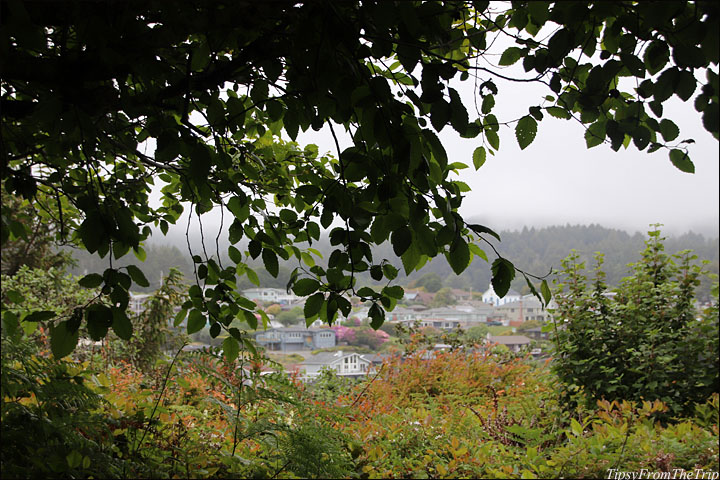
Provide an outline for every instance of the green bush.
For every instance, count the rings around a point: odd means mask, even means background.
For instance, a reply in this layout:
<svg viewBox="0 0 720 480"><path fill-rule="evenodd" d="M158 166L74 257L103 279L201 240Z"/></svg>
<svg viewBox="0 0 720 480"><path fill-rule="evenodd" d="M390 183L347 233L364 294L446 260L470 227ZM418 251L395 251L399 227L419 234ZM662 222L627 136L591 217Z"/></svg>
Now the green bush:
<svg viewBox="0 0 720 480"><path fill-rule="evenodd" d="M640 262L630 265L633 274L622 281L613 299L608 296L602 268L602 255L598 253L594 280L590 283L584 274L584 264L579 262L576 252L563 261L562 281L556 295L558 306L554 314L555 371L565 386L566 398L578 393L590 407L599 399L640 401L645 400L661 400L667 404L671 414L692 414L696 404L702 403L714 392L720 391L718 371L718 318L717 285L715 289L715 304L698 314L695 307L695 291L704 272L690 251L683 251L671 257L665 254L660 231L650 231Z"/></svg>

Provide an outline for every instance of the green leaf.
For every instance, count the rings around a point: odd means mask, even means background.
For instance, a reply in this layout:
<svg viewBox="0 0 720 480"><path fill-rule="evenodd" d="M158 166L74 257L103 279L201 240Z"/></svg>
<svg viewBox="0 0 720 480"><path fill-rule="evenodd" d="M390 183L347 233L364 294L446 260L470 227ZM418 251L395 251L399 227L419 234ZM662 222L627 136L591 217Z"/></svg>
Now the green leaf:
<svg viewBox="0 0 720 480"><path fill-rule="evenodd" d="M572 420L571 418L571 429L572 433L576 436L582 436L583 432L583 429L579 422L573 418Z"/></svg>
<svg viewBox="0 0 720 480"><path fill-rule="evenodd" d="M459 237L453 243L450 250L445 255L449 263L456 275L460 275L468 266L471 258L470 251L467 244L463 238Z"/></svg>
<svg viewBox="0 0 720 480"><path fill-rule="evenodd" d="M268 248L264 248L262 252L262 257L264 265L266 269L272 276L276 278L278 276L279 268L277 256L274 251Z"/></svg>
<svg viewBox="0 0 720 480"><path fill-rule="evenodd" d="M545 110L552 116L556 118L563 119L570 119L571 117L567 110L563 108L554 106L550 106L552 107L547 107Z"/></svg>
<svg viewBox="0 0 720 480"><path fill-rule="evenodd" d="M55 317L56 313L52 311L37 311L31 313L23 318L23 322L43 322Z"/></svg>
<svg viewBox="0 0 720 480"><path fill-rule="evenodd" d="M205 327L207 321L206 318L201 311L196 309L192 309L189 313L187 325L187 333L190 335L197 332L201 330Z"/></svg>
<svg viewBox="0 0 720 480"><path fill-rule="evenodd" d="M388 263L386 263L382 265L382 269L385 276L386 277L390 280L392 280L396 278L398 274L398 269L396 268L392 265Z"/></svg>
<svg viewBox="0 0 720 480"><path fill-rule="evenodd" d="M644 62L648 72L652 75L654 75L660 71L667 63L669 59L670 53L667 42L659 40L654 40L646 50L644 56Z"/></svg>
<svg viewBox="0 0 720 480"><path fill-rule="evenodd" d="M180 325L187 315L187 311L184 307L175 315L173 324L176 328Z"/></svg>
<svg viewBox="0 0 720 480"><path fill-rule="evenodd" d="M245 221L248 217L249 213L247 198L243 195L239 196L235 196L229 199L227 206L231 213L241 222Z"/></svg>
<svg viewBox="0 0 720 480"><path fill-rule="evenodd" d="M492 148L498 151L500 142L498 134L495 131L491 130L486 130L484 131L485 137Z"/></svg>
<svg viewBox="0 0 720 480"><path fill-rule="evenodd" d="M522 50L517 47L508 47L502 54L499 63L500 66L507 66L512 65L520 59L522 55Z"/></svg>
<svg viewBox="0 0 720 480"><path fill-rule="evenodd" d="M395 285L397 286L390 286L383 288L382 292L386 295L390 297L398 300L402 299L404 295L404 291L403 287Z"/></svg>
<svg viewBox="0 0 720 480"><path fill-rule="evenodd" d="M517 140L521 150L523 150L532 143L535 138L537 131L537 121L532 116L526 115L519 120L516 126L515 132Z"/></svg>
<svg viewBox="0 0 720 480"><path fill-rule="evenodd" d="M370 269L370 274L372 279L376 281L380 281L383 277L383 273L382 269L380 265L373 265Z"/></svg>
<svg viewBox="0 0 720 480"><path fill-rule="evenodd" d="M256 272L252 269L248 267L247 267L245 271L246 274L248 278L254 285L259 286L260 286L260 283L259 278Z"/></svg>
<svg viewBox="0 0 720 480"><path fill-rule="evenodd" d="M5 294L9 302L17 304L23 303L25 300L24 296L18 292L14 290L9 290L5 292Z"/></svg>
<svg viewBox="0 0 720 480"><path fill-rule="evenodd" d="M495 102L494 95L486 95L483 99L481 106L481 113L485 115L489 114L492 110L495 104Z"/></svg>
<svg viewBox="0 0 720 480"><path fill-rule="evenodd" d="M684 101L686 101L690 99L695 91L697 86L697 82L693 74L688 71L684 70L679 72L676 78L676 84L674 90L676 95Z"/></svg>
<svg viewBox="0 0 720 480"><path fill-rule="evenodd" d="M486 233L494 237L499 241L501 241L500 235L488 227L478 224L470 224L466 225L472 230L479 235Z"/></svg>
<svg viewBox="0 0 720 480"><path fill-rule="evenodd" d="M82 454L76 450L72 450L66 457L67 463L70 469L75 469L81 465L82 461Z"/></svg>
<svg viewBox="0 0 720 480"><path fill-rule="evenodd" d="M146 258L146 253L144 249L140 246L136 247L133 247L133 253L137 259L141 262L145 262Z"/></svg>
<svg viewBox="0 0 720 480"><path fill-rule="evenodd" d="M383 309L379 307L378 303L373 303L369 310L368 315L371 319L371 327L376 330L381 327L385 320L385 315Z"/></svg>
<svg viewBox="0 0 720 480"><path fill-rule="evenodd" d="M412 243L401 257L401 259L406 275L409 275L418 265L420 263L421 257L420 253L415 245Z"/></svg>
<svg viewBox="0 0 720 480"><path fill-rule="evenodd" d="M236 264L241 264L242 262L242 253L235 247L231 245L228 249L228 253L231 260L232 261Z"/></svg>
<svg viewBox="0 0 720 480"><path fill-rule="evenodd" d="M75 348L79 339L79 329L71 332L68 328L68 321L64 321L57 325L50 327L50 344L53 355L57 360L70 354Z"/></svg>
<svg viewBox="0 0 720 480"><path fill-rule="evenodd" d="M639 58L634 55L626 53L620 53L620 58L625 67L627 67L631 74L636 77L643 78L645 77L646 70L645 69L645 64Z"/></svg>
<svg viewBox="0 0 720 480"><path fill-rule="evenodd" d="M660 132L663 137L664 141L670 141L674 140L678 137L679 133L679 129L674 122L668 119L664 119L659 123L660 128Z"/></svg>
<svg viewBox="0 0 720 480"><path fill-rule="evenodd" d="M191 69L194 71L202 70L209 65L210 61L210 50L209 45L207 40L203 40L192 49Z"/></svg>
<svg viewBox="0 0 720 480"><path fill-rule="evenodd" d="M103 278L100 274L92 273L85 276L78 281L78 284L86 288L93 288L97 287L102 284Z"/></svg>
<svg viewBox="0 0 720 480"><path fill-rule="evenodd" d="M263 326L263 329L267 329L267 328L270 323L270 319L266 313L262 310L257 311L260 315Z"/></svg>
<svg viewBox="0 0 720 480"><path fill-rule="evenodd" d="M680 170L687 173L695 173L695 169L694 165L690 159L686 152L678 149L672 149L669 154L670 159L674 166Z"/></svg>
<svg viewBox="0 0 720 480"><path fill-rule="evenodd" d="M255 313L247 310L242 310L242 314L244 315L246 323L250 326L250 328L254 330L257 329L258 323L258 319Z"/></svg>
<svg viewBox="0 0 720 480"><path fill-rule="evenodd" d="M546 305L549 304L550 300L552 299L552 294L550 289L546 280L543 280L541 284L541 293Z"/></svg>
<svg viewBox="0 0 720 480"><path fill-rule="evenodd" d="M510 289L510 286L515 274L515 269L513 264L505 258L497 258L492 265L492 277L491 281L493 288L499 297L504 297Z"/></svg>
<svg viewBox="0 0 720 480"><path fill-rule="evenodd" d="M107 306L99 304L94 304L87 308L86 312L87 330L90 338L96 341L100 340L106 336L109 328L113 324L114 316L112 310Z"/></svg>
<svg viewBox="0 0 720 480"><path fill-rule="evenodd" d="M131 337L133 332L133 328L132 324L125 311L120 309L116 307L112 307L112 318L113 316L112 328L116 335L120 338L124 340L129 340Z"/></svg>
<svg viewBox="0 0 720 480"><path fill-rule="evenodd" d="M643 150L650 143L651 137L651 132L645 126L639 125L633 130L632 139L635 145L639 150Z"/></svg>
<svg viewBox="0 0 720 480"><path fill-rule="evenodd" d="M314 279L310 278L303 278L296 281L292 288L295 294L299 296L306 296L311 294L317 291L320 285L318 281Z"/></svg>
<svg viewBox="0 0 720 480"><path fill-rule="evenodd" d="M321 309L325 301L324 293L318 292L308 298L305 303L303 311L305 318L309 320L317 316Z"/></svg>
<svg viewBox="0 0 720 480"><path fill-rule="evenodd" d="M137 267L133 265L128 265L127 268L128 273L133 280L136 284L142 287L149 287L149 283L142 271Z"/></svg>
<svg viewBox="0 0 720 480"><path fill-rule="evenodd" d="M703 116L702 119L703 125L708 132L712 133L715 138L718 139L718 134L720 114L719 107L717 102L713 102L708 105L703 112Z"/></svg>
<svg viewBox="0 0 720 480"><path fill-rule="evenodd" d="M480 146L475 149L473 153L473 164L476 170L483 166L486 160L486 151L484 147Z"/></svg>
<svg viewBox="0 0 720 480"><path fill-rule="evenodd" d="M430 113L431 122L436 131L441 131L444 127L450 120L452 111L450 105L445 100L441 99L431 104L432 105Z"/></svg>
<svg viewBox="0 0 720 480"><path fill-rule="evenodd" d="M586 130L585 134L586 144L587 148L591 148L601 144L604 142L606 131L606 127L604 122L600 121L590 124L590 127Z"/></svg>
<svg viewBox="0 0 720 480"><path fill-rule="evenodd" d="M403 226L392 233L391 237L391 241L394 251L397 256L402 256L406 252L410 245L412 241L412 235L410 230L407 226Z"/></svg>
<svg viewBox="0 0 720 480"><path fill-rule="evenodd" d="M236 339L231 336L229 336L224 339L222 344L223 352L225 358L227 362L234 362L238 356L240 351L240 347L239 343Z"/></svg>

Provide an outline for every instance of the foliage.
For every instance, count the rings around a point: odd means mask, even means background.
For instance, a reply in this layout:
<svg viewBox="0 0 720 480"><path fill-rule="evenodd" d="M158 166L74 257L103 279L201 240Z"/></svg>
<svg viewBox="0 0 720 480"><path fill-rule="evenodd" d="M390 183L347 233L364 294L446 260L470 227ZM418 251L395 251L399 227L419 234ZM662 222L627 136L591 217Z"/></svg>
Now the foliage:
<svg viewBox="0 0 720 480"><path fill-rule="evenodd" d="M387 341L389 337L388 333L382 330L375 330L368 326L348 327L341 325L336 325L332 327L336 334L336 338L338 342L345 342L351 346L366 346L372 350L377 350L381 345Z"/></svg>
<svg viewBox="0 0 720 480"><path fill-rule="evenodd" d="M285 326L289 326L294 325L301 321L304 318L302 308L298 307L295 307L290 310L286 310L282 311L275 316L275 320L281 323Z"/></svg>
<svg viewBox="0 0 720 480"><path fill-rule="evenodd" d="M483 325L475 325L470 327L465 331L464 338L465 342L470 345L475 344L481 344L487 337L489 330L487 326Z"/></svg>
<svg viewBox="0 0 720 480"><path fill-rule="evenodd" d="M132 325L135 336L126 344L120 342L115 345L120 356L127 359L141 370L147 370L153 367L157 359L167 351L175 352L183 345L184 335L178 335L170 323L175 314L175 310L184 300L187 286L182 284L181 273L172 267L167 277L164 278L161 287L145 301L144 308L142 312L132 319Z"/></svg>
<svg viewBox="0 0 720 480"><path fill-rule="evenodd" d="M338 401L345 409L348 420L341 425L357 448L356 465L370 478L605 478L612 467L625 471L685 469L689 471L698 468L714 471L718 468L717 423L701 421L701 417L684 418L674 425L662 426L656 419L668 407L662 403L599 402L593 410L577 410L570 415L564 413L555 393L557 382L547 365L527 364L519 358L509 361L488 352L470 354L458 350L423 359L421 352L401 362L396 359L384 367L379 376ZM718 397L716 393L702 407L712 419L717 415ZM467 394L455 394L458 388Z"/></svg>
<svg viewBox="0 0 720 480"><path fill-rule="evenodd" d="M57 225L48 219L48 213L42 210L41 198L45 204L49 200L42 195L34 201L40 206L40 211L35 207L34 203L8 193L3 185L0 194L2 201L2 230L4 236L14 226L14 232L12 240L8 238L2 242L0 269L1 275L14 276L22 266L34 269L61 269L69 263L71 258L66 254L53 251L56 233L54 229ZM7 222L11 218L17 223Z"/></svg>
<svg viewBox="0 0 720 480"><path fill-rule="evenodd" d="M85 284L101 287L110 308L95 308L92 321L126 324L122 314L132 284L149 284L139 270L112 264L132 250L140 260L146 256L141 244L157 226L164 234L190 203L190 214L199 217L217 205L230 212L229 242L249 239L247 254L230 245L227 263L218 252L193 251L196 281L184 306L192 324L209 321L213 332L228 330L233 318L245 317L252 328L256 325L255 306L236 291L236 274L258 282L246 259L259 258L271 276L280 274L279 259L297 259L288 286L308 298L303 314L332 322L351 308L345 292L371 301L372 327L378 328L403 292L391 284L398 268L372 254L370 246L390 242L406 274L443 254L456 274L464 271L474 256L486 257L475 241L497 235L485 226L466 223L457 212L467 185L452 176L467 164L450 161L437 133L449 126L463 136L481 141L468 163L479 169L499 148L499 126L514 125L517 142L523 150L537 137L538 123L547 115L581 122L589 148L607 141L614 151L631 143L640 151L668 150L671 163L684 172L694 171L687 145L673 121L663 116L663 105L673 94L685 102L693 98L706 130L718 136L717 17L711 2L645 3L516 3L499 7L491 2L214 2L210 3L149 1L124 5L14 2L3 4L2 59L2 176L5 190L28 201L57 198L57 205L47 205L68 239L109 261L102 275L86 277ZM521 61L526 74L514 80L548 85L548 95L519 119L498 119L493 112L502 68ZM325 126L337 140L333 157L282 139ZM3 204L2 244L28 235L31 228ZM328 227L333 251L326 266L315 265L312 249L302 250L296 244L315 242ZM499 259L493 265L495 291L504 294L516 272L509 260ZM513 37L517 46L505 47L497 65L486 65L498 37ZM463 100L452 82L473 80L478 99ZM367 272L384 287L355 289L358 273ZM75 321L52 331L63 338L74 335L79 327ZM149 194L156 181L163 194L160 206L150 205ZM343 130L351 139L350 147L341 148L335 129ZM482 105L473 119L464 103ZM149 141L158 146L152 154L145 153Z"/></svg>
<svg viewBox="0 0 720 480"><path fill-rule="evenodd" d="M450 287L444 287L437 291L430 304L430 307L441 307L456 304L457 302L452 290Z"/></svg>
<svg viewBox="0 0 720 480"><path fill-rule="evenodd" d="M672 414L693 413L695 404L704 402L711 393L720 391L718 367L718 305L716 296L713 306L698 316L695 306L695 291L704 270L691 262L696 258L687 250L671 257L664 253L663 239L657 229L650 233L641 260L631 265L633 275L624 279L613 298L608 298L602 265L602 255L598 254L592 284L583 274L584 265L574 253L563 262L562 282L558 287L557 308L554 314L555 369L568 395L578 391L590 406L600 399L642 401L663 400Z"/></svg>
<svg viewBox="0 0 720 480"><path fill-rule="evenodd" d="M186 281L195 277L191 260L187 253L175 246L161 245L150 243L143 246L145 257L142 266L144 271L149 272L147 278L149 285L144 287L137 284L133 285L133 291L151 293L159 289L162 285L162 281L172 268L179 270ZM81 249L74 249L70 251L76 265L69 266L68 271L74 275L81 276L89 272L102 271L107 267L107 260L91 254ZM124 257L113 261L115 267L125 267L134 262L130 258Z"/></svg>
<svg viewBox="0 0 720 480"><path fill-rule="evenodd" d="M433 293L438 292L443 286L443 282L441 277L437 273L433 272L430 272L425 274L421 277L414 281L409 284L410 288L424 287L426 291Z"/></svg>
<svg viewBox="0 0 720 480"><path fill-rule="evenodd" d="M117 455L118 446L113 444L111 432L113 420L97 411L103 400L89 385L92 380L91 372L79 365L38 356L37 346L27 341L10 341L2 331L2 447L0 451L0 461L4 478L62 478L93 475L97 478L120 477L128 463L135 464L132 458L123 459Z"/></svg>

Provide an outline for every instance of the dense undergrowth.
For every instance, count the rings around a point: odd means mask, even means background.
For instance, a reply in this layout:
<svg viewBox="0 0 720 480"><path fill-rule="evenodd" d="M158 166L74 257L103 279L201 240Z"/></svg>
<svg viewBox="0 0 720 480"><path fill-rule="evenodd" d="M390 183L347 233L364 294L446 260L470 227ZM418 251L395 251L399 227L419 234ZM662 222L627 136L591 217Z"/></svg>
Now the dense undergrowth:
<svg viewBox="0 0 720 480"><path fill-rule="evenodd" d="M663 403L598 402L596 408L566 411L559 402L557 379L547 365L503 352L454 350L425 360L420 349L407 358L393 357L370 379L355 383L326 372L315 384L303 384L282 374L260 375L261 360L243 356L232 366L212 354L182 352L173 359L162 360L156 369L142 371L131 364L96 351L84 361L52 360L39 342L10 340L4 334L2 346L2 478L68 477L75 478L306 478L607 477L607 469L669 471L676 468L718 470L718 397L716 393L690 417L665 419Z"/></svg>

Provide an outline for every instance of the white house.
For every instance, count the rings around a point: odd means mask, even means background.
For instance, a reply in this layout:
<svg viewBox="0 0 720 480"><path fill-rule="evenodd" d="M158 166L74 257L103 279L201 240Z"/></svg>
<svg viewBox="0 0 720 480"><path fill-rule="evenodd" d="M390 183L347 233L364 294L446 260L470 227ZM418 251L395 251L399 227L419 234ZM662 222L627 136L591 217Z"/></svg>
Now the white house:
<svg viewBox="0 0 720 480"><path fill-rule="evenodd" d="M289 295L286 290L275 288L253 288L242 291L243 295L249 300L265 302L271 302L281 304L289 304L299 299L299 297L291 293Z"/></svg>
<svg viewBox="0 0 720 480"><path fill-rule="evenodd" d="M137 315L143 312L145 308L145 303L151 295L149 294L136 294L130 293L130 300L128 306L128 310L133 314Z"/></svg>
<svg viewBox="0 0 720 480"><path fill-rule="evenodd" d="M328 368L335 371L336 374L342 376L359 377L375 372L375 364L382 361L378 355L362 354L351 352L336 351L319 353L308 357L300 366L304 368L306 377L311 378L318 376L323 368Z"/></svg>
<svg viewBox="0 0 720 480"><path fill-rule="evenodd" d="M424 319L412 320L404 320L396 322L397 323L405 325L407 327L411 327L417 324L420 327L431 327L443 330L454 330L461 326L461 322L455 319L439 318L422 318Z"/></svg>
<svg viewBox="0 0 720 480"><path fill-rule="evenodd" d="M503 298L499 297L494 290L494 289L491 283L488 290L482 294L482 301L485 303L495 306L495 307L503 305L510 302L517 301L521 299L521 295L517 292L511 289L510 289Z"/></svg>

